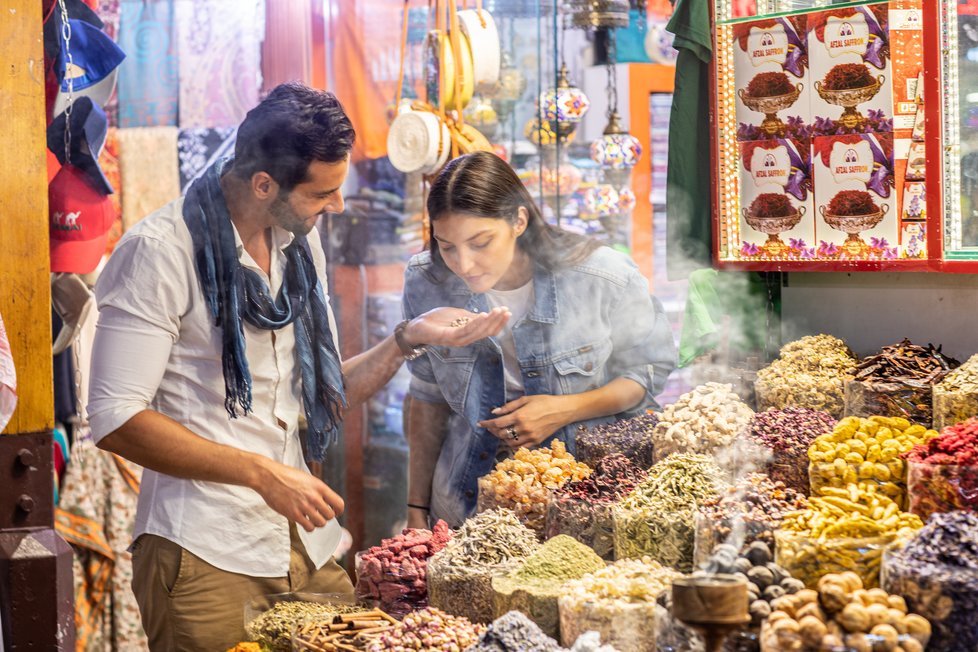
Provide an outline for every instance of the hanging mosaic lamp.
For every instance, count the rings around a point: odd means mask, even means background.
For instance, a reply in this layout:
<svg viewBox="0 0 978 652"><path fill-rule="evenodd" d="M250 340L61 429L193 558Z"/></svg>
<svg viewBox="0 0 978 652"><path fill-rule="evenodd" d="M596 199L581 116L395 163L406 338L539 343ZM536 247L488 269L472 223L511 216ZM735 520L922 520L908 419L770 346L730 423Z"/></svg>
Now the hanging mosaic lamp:
<svg viewBox="0 0 978 652"><path fill-rule="evenodd" d="M549 122L560 137L564 138L570 135L581 121L586 113L590 105L590 101L581 89L571 84L566 64L562 64L559 70L556 87L541 94L540 103L544 119Z"/></svg>
<svg viewBox="0 0 978 652"><path fill-rule="evenodd" d="M497 136L499 124L499 117L495 109L491 100L481 95L477 95L473 100L465 109L463 113L466 122L474 127L478 130L490 140L494 140Z"/></svg>
<svg viewBox="0 0 978 652"><path fill-rule="evenodd" d="M489 94L493 100L499 119L504 122L512 115L516 104L523 96L526 90L527 82L525 75L512 63L512 58L509 52L504 51L501 56L499 78L495 87Z"/></svg>
<svg viewBox="0 0 978 652"><path fill-rule="evenodd" d="M582 181L582 174L580 170L570 163L561 163L555 168L544 167L541 174L541 181L542 191L545 196L550 196L559 195L566 196L576 192Z"/></svg>
<svg viewBox="0 0 978 652"><path fill-rule="evenodd" d="M592 159L603 168L617 170L630 169L636 165L642 153L642 149L638 139L630 134L623 128L619 114L613 110L610 114L608 123L604 130L603 135L591 143L590 151Z"/></svg>
<svg viewBox="0 0 978 652"><path fill-rule="evenodd" d="M628 0L575 0L569 5L572 12L571 22L576 27L588 29L593 28L624 28L629 26L629 12L630 6Z"/></svg>

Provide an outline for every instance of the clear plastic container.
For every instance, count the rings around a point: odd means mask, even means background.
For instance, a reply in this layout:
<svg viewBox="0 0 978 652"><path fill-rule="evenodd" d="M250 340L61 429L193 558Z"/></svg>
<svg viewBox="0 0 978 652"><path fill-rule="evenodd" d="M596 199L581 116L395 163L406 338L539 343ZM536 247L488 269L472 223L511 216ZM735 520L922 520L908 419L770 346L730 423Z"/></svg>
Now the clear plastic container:
<svg viewBox="0 0 978 652"><path fill-rule="evenodd" d="M921 563L905 555L902 550L890 550L883 555L882 586L888 592L903 596L910 612L921 615L931 623L932 635L926 649L930 652L962 652L966 650L978 650L978 570L930 563Z"/></svg>
<svg viewBox="0 0 978 652"><path fill-rule="evenodd" d="M727 543L738 546L741 551L755 541L765 542L773 551L775 544L774 534L778 524L769 520L760 520L744 517L737 519L726 518L714 519L698 511L695 516L695 531L693 565L696 569L708 562L715 548L720 544Z"/></svg>
<svg viewBox="0 0 978 652"><path fill-rule="evenodd" d="M915 388L899 383L883 383L875 384L857 380L848 380L845 385L845 416L869 417L874 416L901 417L930 429L933 418L932 399L932 385L921 388Z"/></svg>
<svg viewBox="0 0 978 652"><path fill-rule="evenodd" d="M789 383L781 381L772 383L761 377L756 380L754 385L756 394L757 412L761 412L770 408L780 409L793 406L825 411L837 419L841 419L845 413L845 400L844 381L842 376L820 376L801 373L794 373Z"/></svg>
<svg viewBox="0 0 978 652"><path fill-rule="evenodd" d="M554 498L550 501L547 513L545 535L547 539L562 534L567 535L590 547L600 556L607 561L615 559L614 544L614 527L613 504L596 502L574 498Z"/></svg>
<svg viewBox="0 0 978 652"><path fill-rule="evenodd" d="M931 514L949 512L957 510L978 511L978 466L958 465L943 465L909 461L908 480L909 510L926 522Z"/></svg>
<svg viewBox="0 0 978 652"><path fill-rule="evenodd" d="M816 588L819 579L826 574L852 571L859 575L866 589L880 587L880 572L884 551L903 544L905 539L903 534L891 533L873 537L859 538L842 537L821 539L812 539L807 535L787 530L779 530L775 533L776 545L775 562L783 568L793 577L800 580L809 588Z"/></svg>
<svg viewBox="0 0 978 652"><path fill-rule="evenodd" d="M561 587L564 581L556 580L549 582L541 582L531 586L518 583L508 576L497 576L492 579L494 595L494 614L497 619L512 610L520 611L538 625L545 635L558 639L560 623L558 601Z"/></svg>
<svg viewBox="0 0 978 652"><path fill-rule="evenodd" d="M638 510L624 510L619 507L614 510L614 545L616 559L632 558L637 559L648 556L662 564L686 573L690 572L693 567L695 532L694 516L691 512L675 513Z"/></svg>
<svg viewBox="0 0 978 652"><path fill-rule="evenodd" d="M627 602L620 600L583 600L570 596L561 596L559 600L560 630L561 644L570 648L580 635L588 631L597 631L603 644L611 646L620 652L642 652L655 649L657 634L655 626L657 610L663 608L654 602Z"/></svg>
<svg viewBox="0 0 978 652"><path fill-rule="evenodd" d="M428 564L428 599L430 606L437 608L457 616L463 616L476 623L489 624L495 619L495 597L492 585L492 578L497 575L505 575L523 561L518 559L486 569L460 568L444 563L439 563L439 559L436 555Z"/></svg>
<svg viewBox="0 0 978 652"><path fill-rule="evenodd" d="M933 387L933 427L937 430L962 422L978 414L978 393L954 392L944 390L939 383Z"/></svg>

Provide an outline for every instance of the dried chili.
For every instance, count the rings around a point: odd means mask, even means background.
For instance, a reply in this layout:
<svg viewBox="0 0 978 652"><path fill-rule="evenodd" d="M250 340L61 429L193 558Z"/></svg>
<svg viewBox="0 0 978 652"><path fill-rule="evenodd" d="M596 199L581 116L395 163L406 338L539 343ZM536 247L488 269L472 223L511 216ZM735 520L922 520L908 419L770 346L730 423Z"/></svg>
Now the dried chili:
<svg viewBox="0 0 978 652"><path fill-rule="evenodd" d="M867 66L863 64L850 63L848 64L839 64L835 66L827 73L822 86L823 90L847 90L867 87L876 82Z"/></svg>
<svg viewBox="0 0 978 652"><path fill-rule="evenodd" d="M791 203L787 195L776 193L763 193L753 200L748 210L748 214L753 217L785 217L798 211Z"/></svg>

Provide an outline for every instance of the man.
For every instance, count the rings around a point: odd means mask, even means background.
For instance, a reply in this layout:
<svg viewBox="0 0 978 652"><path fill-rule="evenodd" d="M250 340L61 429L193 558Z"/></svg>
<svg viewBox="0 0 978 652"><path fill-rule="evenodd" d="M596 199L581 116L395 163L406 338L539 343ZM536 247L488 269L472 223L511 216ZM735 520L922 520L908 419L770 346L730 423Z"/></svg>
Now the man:
<svg viewBox="0 0 978 652"><path fill-rule="evenodd" d="M220 161L189 187L187 195L141 221L118 244L96 286L100 315L94 348L89 416L98 446L145 466L133 543L134 589L152 650L224 650L243 638L243 604L250 596L288 591L352 592L350 581L333 559L335 525L324 527L343 511L343 501L331 488L309 473L303 457L320 460L337 433L343 407L362 402L388 381L407 355L412 357L426 344L462 346L498 332L509 316L504 310L482 315L442 308L399 325L395 336L341 364L337 356L335 327L325 292L325 258L317 237L308 237L320 213L343 211L342 185L347 174L355 131L333 95L296 84L280 85L246 117L238 129L234 161ZM299 410L306 416L308 435L304 443L298 437ZM451 327L460 316L471 320L462 327Z"/></svg>

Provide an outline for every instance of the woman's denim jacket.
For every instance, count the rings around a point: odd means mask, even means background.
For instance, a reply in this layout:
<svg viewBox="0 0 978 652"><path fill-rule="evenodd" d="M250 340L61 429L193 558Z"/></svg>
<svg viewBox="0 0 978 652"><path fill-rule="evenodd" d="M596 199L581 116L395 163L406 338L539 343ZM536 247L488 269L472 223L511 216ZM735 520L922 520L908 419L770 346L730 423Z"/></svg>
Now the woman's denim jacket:
<svg viewBox="0 0 978 652"><path fill-rule="evenodd" d="M654 400L675 366L676 350L669 325L660 303L649 294L648 283L628 256L602 246L581 263L552 273L537 265L534 276L534 304L524 319L512 327L526 395L580 393L598 388L619 377L630 378L646 388L645 399L635 408L616 417L629 417L644 409L658 407ZM431 347L426 355L408 363L412 376L410 393L413 398L434 403L446 403L451 409L448 431L436 465L432 488L431 515L457 527L474 511L477 501L477 480L493 469L500 441L476 423L492 417L491 410L504 404L504 389L500 347L495 338L488 338L463 348ZM405 318L411 319L435 307L454 306L481 313L489 310L485 294L472 294L461 279L446 269L436 268L427 251L413 257L406 271L403 304ZM554 434L573 452L577 427L612 421L614 416L570 424Z"/></svg>

